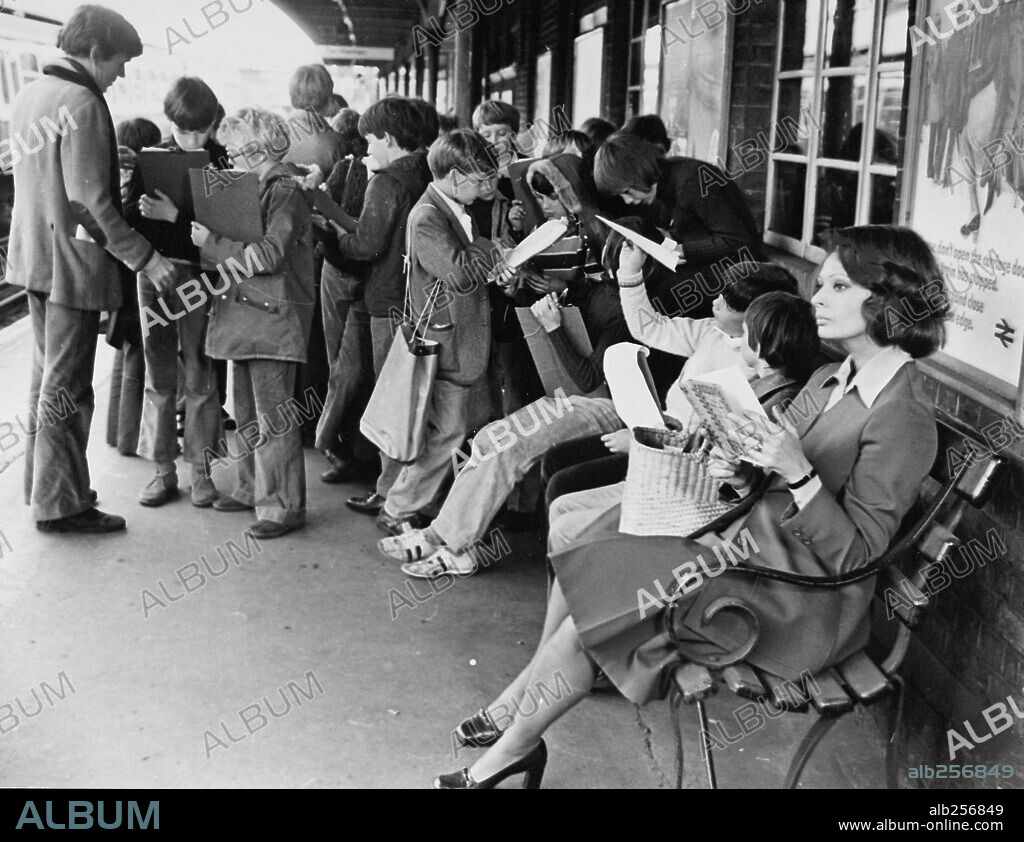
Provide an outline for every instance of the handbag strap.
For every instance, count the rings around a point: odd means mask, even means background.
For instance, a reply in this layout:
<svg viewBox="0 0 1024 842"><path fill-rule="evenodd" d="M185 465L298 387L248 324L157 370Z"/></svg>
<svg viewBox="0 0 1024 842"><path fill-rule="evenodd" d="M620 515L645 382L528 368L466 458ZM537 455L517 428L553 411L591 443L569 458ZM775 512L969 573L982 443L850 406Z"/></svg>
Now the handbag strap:
<svg viewBox="0 0 1024 842"><path fill-rule="evenodd" d="M403 314L404 323L412 325L414 338L422 338L421 333L425 328L433 314L442 285L440 279L436 279L434 286L428 294L423 310L415 320L412 317L413 313L411 291L412 237L412 211L407 219L406 230L406 249L404 257L404 268L406 281ZM421 205L413 210L430 208L430 205Z"/></svg>

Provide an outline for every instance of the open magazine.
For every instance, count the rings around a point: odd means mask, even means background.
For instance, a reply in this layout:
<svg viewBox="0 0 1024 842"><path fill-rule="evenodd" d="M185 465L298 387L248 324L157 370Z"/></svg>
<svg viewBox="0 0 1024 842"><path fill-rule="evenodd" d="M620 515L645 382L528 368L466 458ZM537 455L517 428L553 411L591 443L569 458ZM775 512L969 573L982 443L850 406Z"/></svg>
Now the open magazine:
<svg viewBox="0 0 1024 842"><path fill-rule="evenodd" d="M742 417L749 411L755 413L767 423L769 420L753 390L738 365L697 376L680 384L682 391L701 420L710 440L732 459L741 460L745 455L736 448L730 436L735 436L739 428L728 417L730 412Z"/></svg>

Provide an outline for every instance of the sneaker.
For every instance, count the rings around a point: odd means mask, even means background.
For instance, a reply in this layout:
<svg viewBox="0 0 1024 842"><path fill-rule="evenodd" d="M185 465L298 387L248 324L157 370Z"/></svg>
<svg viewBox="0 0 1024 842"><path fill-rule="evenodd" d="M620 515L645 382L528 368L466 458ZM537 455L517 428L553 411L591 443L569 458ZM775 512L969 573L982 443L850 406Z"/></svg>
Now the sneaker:
<svg viewBox="0 0 1024 842"><path fill-rule="evenodd" d="M167 473L157 473L142 491L139 498L140 505L150 507L159 507L179 496L177 473L172 471Z"/></svg>
<svg viewBox="0 0 1024 842"><path fill-rule="evenodd" d="M376 520L377 527L388 534L394 536L413 531L422 529L427 525L418 514L404 517L390 515L383 506Z"/></svg>
<svg viewBox="0 0 1024 842"><path fill-rule="evenodd" d="M434 579L444 575L467 577L477 572L479 564L469 551L458 555L445 546L426 559L401 565L401 570L407 575L415 578Z"/></svg>
<svg viewBox="0 0 1024 842"><path fill-rule="evenodd" d="M426 538L426 530L417 529L379 540L378 549L385 555L400 561L409 562L419 561L436 552L441 547Z"/></svg>

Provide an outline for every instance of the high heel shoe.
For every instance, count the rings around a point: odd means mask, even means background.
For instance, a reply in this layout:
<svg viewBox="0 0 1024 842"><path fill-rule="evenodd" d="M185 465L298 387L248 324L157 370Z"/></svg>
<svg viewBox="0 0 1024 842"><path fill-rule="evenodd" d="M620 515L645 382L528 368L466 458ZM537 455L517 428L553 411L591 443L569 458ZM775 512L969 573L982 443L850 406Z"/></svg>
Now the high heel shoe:
<svg viewBox="0 0 1024 842"><path fill-rule="evenodd" d="M523 789L539 789L542 781L547 759L546 743L542 739L528 754L483 781L474 781L467 767L458 772L442 775L435 779L433 789L492 789L507 778L518 773L524 773Z"/></svg>
<svg viewBox="0 0 1024 842"><path fill-rule="evenodd" d="M503 732L495 723L485 708L458 724L454 732L459 747L481 748L488 747L497 741Z"/></svg>

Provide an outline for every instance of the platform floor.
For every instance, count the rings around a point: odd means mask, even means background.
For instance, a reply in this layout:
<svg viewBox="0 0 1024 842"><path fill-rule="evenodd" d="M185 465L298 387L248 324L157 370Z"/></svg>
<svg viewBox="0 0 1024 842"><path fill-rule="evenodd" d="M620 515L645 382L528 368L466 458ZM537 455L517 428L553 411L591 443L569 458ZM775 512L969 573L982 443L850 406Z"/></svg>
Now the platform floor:
<svg viewBox="0 0 1024 842"><path fill-rule="evenodd" d="M112 351L101 343L96 369L97 411L88 455L101 508L127 517L128 532L106 537L52 536L37 532L22 499L23 442L0 441L0 516L0 786L195 787L425 787L437 773L465 766L471 752L454 759L449 734L453 725L488 701L525 664L540 631L544 601L543 534L538 531L507 536L513 553L435 596L418 581L414 597L397 564L377 554L374 520L348 511L342 501L362 486L327 486L317 481L323 459L306 450L310 515L305 530L255 547L243 537L252 515L198 510L183 499L158 509L142 508L135 499L151 473L144 459L121 457L103 441ZM549 731L550 758L545 788L657 788L673 786L675 749L665 703L638 708L616 695L601 695L584 701ZM840 723L804 774L805 787L860 788L884 786L882 738L870 716L859 712ZM716 754L722 787L779 787L789 756L810 718L790 713ZM31 342L27 319L0 330L0 423L25 419ZM684 710L687 760L685 787L704 788L693 709ZM734 735L740 699L722 693L709 702L710 715Z"/></svg>

